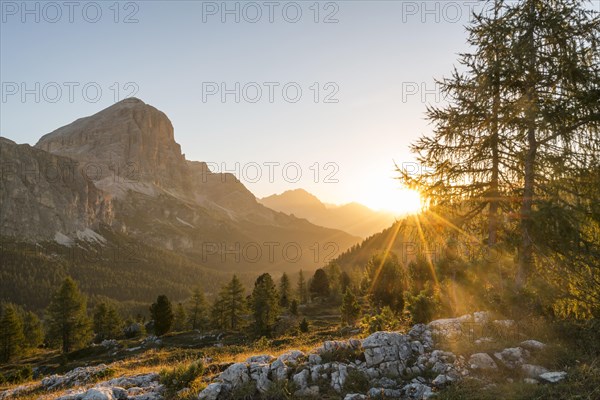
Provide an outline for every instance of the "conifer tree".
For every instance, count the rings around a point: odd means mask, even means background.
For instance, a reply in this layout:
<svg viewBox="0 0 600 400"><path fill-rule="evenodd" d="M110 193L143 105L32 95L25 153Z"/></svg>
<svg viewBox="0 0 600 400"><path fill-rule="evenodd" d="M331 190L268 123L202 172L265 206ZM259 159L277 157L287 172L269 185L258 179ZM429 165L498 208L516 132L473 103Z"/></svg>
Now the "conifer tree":
<svg viewBox="0 0 600 400"><path fill-rule="evenodd" d="M256 330L259 335L269 335L279 313L279 298L276 287L270 274L266 273L259 276L256 281L252 294L253 313L254 317Z"/></svg>
<svg viewBox="0 0 600 400"><path fill-rule="evenodd" d="M38 316L31 311L26 311L23 316L23 331L25 339L25 345L30 348L37 348L43 343L44 339L44 333L42 323Z"/></svg>
<svg viewBox="0 0 600 400"><path fill-rule="evenodd" d="M205 329L207 324L207 306L205 297L203 292L200 288L196 288L193 293L192 298L190 299L188 308L189 324L192 330L201 329Z"/></svg>
<svg viewBox="0 0 600 400"><path fill-rule="evenodd" d="M297 296L300 302L300 304L306 304L308 301L308 293L306 281L302 270L300 270L298 274L297 291Z"/></svg>
<svg viewBox="0 0 600 400"><path fill-rule="evenodd" d="M236 274L233 277L229 284L225 288L225 298L223 299L227 321L229 328L233 330L239 330L243 325L243 317L246 312L246 300L244 295L245 289Z"/></svg>
<svg viewBox="0 0 600 400"><path fill-rule="evenodd" d="M123 323L122 319L114 305L110 303L102 302L96 306L93 317L93 328L96 335L96 341L101 341L107 339L114 339L119 337L122 333Z"/></svg>
<svg viewBox="0 0 600 400"><path fill-rule="evenodd" d="M281 307L285 308L289 307L291 300L291 284L288 275L284 272L280 278L279 287L279 303Z"/></svg>
<svg viewBox="0 0 600 400"><path fill-rule="evenodd" d="M87 315L87 302L85 296L80 292L76 283L72 278L67 277L63 282L58 290L54 294L50 303L47 309L48 337L50 341L60 342L63 353L69 352L80 346L87 344L92 335L91 327L91 323Z"/></svg>
<svg viewBox="0 0 600 400"><path fill-rule="evenodd" d="M23 332L23 322L14 305L9 304L3 307L2 316L0 319L0 358L3 362L7 362L15 357L20 355L24 347L25 338Z"/></svg>
<svg viewBox="0 0 600 400"><path fill-rule="evenodd" d="M174 319L174 330L178 332L184 331L187 329L188 325L188 317L184 307L182 303L178 303L175 310Z"/></svg>
<svg viewBox="0 0 600 400"><path fill-rule="evenodd" d="M158 295L156 302L152 304L150 308L151 316L154 322L154 332L157 336L161 336L167 333L171 330L174 320L174 315L171 303L166 295Z"/></svg>
<svg viewBox="0 0 600 400"><path fill-rule="evenodd" d="M345 293L343 297L341 308L340 307L342 323L352 326L354 326L360 315L360 305L359 305L355 295L351 289L347 288Z"/></svg>

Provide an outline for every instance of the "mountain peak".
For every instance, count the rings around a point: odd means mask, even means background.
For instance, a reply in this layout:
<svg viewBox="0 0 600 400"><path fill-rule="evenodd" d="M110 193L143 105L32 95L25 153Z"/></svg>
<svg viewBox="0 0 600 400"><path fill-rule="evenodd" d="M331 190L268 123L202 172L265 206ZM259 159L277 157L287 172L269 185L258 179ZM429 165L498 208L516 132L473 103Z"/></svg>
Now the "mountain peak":
<svg viewBox="0 0 600 400"><path fill-rule="evenodd" d="M51 153L72 158L77 161L96 164L95 170L102 169L102 177L116 174L114 168L127 169L126 173L133 173L146 181L163 186L183 185L181 170L186 163L180 147L175 141L172 123L163 112L137 98L132 97L123 100L93 115L78 119L71 123L43 136L35 146Z"/></svg>

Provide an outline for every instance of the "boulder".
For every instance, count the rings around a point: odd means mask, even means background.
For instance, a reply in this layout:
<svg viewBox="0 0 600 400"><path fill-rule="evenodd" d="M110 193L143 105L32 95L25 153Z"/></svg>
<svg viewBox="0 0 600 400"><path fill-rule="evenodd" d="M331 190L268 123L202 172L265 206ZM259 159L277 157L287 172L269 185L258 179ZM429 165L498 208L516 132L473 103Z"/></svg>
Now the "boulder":
<svg viewBox="0 0 600 400"><path fill-rule="evenodd" d="M539 378L544 381L551 383L555 383L560 381L566 378L567 374L566 372L562 371L558 372L558 371L554 372L547 372L540 375Z"/></svg>
<svg viewBox="0 0 600 400"><path fill-rule="evenodd" d="M543 350L546 346L545 344L536 340L527 340L520 343L520 347L532 351L538 351Z"/></svg>
<svg viewBox="0 0 600 400"><path fill-rule="evenodd" d="M494 356L505 366L510 369L514 369L521 366L524 362L525 358L529 356L528 351L520 347L513 348L507 348L498 353L494 353Z"/></svg>
<svg viewBox="0 0 600 400"><path fill-rule="evenodd" d="M199 395L199 400L217 400L221 392L223 387L222 383L216 382L208 385Z"/></svg>
<svg viewBox="0 0 600 400"><path fill-rule="evenodd" d="M113 390L110 388L93 388L86 391L81 398L81 400L116 400L113 394Z"/></svg>
<svg viewBox="0 0 600 400"><path fill-rule="evenodd" d="M486 353L477 353L472 355L469 359L468 364L471 369L486 370L497 369L497 365L493 359Z"/></svg>
<svg viewBox="0 0 600 400"><path fill-rule="evenodd" d="M250 381L249 370L249 364L244 362L240 363L235 363L229 367L219 375L219 379L223 382L225 386L229 388L233 388L240 385Z"/></svg>
<svg viewBox="0 0 600 400"><path fill-rule="evenodd" d="M540 375L548 372L548 370L542 366L529 364L522 364L521 368L525 375L530 378L538 378Z"/></svg>

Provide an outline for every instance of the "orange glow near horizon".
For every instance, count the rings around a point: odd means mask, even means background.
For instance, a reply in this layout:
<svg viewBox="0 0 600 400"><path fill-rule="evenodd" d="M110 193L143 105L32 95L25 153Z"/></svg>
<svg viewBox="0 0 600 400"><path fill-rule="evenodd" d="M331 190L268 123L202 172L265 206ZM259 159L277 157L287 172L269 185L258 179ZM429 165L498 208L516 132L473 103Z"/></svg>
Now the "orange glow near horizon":
<svg viewBox="0 0 600 400"><path fill-rule="evenodd" d="M419 192L415 190L404 188L400 188L392 184L388 185L381 185L369 191L369 195L362 202L367 206L376 210L388 212L397 216L401 216L409 214L416 214L422 211L423 207L423 203Z"/></svg>

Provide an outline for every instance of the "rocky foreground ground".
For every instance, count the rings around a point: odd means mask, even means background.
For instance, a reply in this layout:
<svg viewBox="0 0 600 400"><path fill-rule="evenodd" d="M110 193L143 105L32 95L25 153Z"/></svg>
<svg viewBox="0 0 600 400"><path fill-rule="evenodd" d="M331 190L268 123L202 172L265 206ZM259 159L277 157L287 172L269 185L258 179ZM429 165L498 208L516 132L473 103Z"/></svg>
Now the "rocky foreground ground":
<svg viewBox="0 0 600 400"><path fill-rule="evenodd" d="M199 400L216 400L246 398L259 398L262 393L271 396L277 393L277 388L283 388L295 398L320 398L337 394L345 400L376 399L428 399L448 385L470 376L480 379L497 374L514 372L514 376L531 384L551 384L566 378L566 372L547 370L544 366L527 363L535 353L543 352L546 345L532 338L497 352L474 353L467 357L439 349L454 341L464 340L466 335L476 343L495 340L485 336L477 337L484 332L481 327L495 327L509 331L514 322L509 320L491 320L487 312L478 312L457 318L437 320L427 324L417 324L406 334L395 332L377 332L362 340L330 341L308 353L292 349L276 358L270 355L255 355L242 362L232 364L212 379L199 395ZM44 378L40 384L44 389L69 388L58 400L155 400L167 398L158 373L119 377L97 383L92 387L86 386L85 382L96 381L108 367L104 364L93 367L77 368L64 375L55 375ZM18 388L0 394L0 399L6 399L18 392Z"/></svg>

